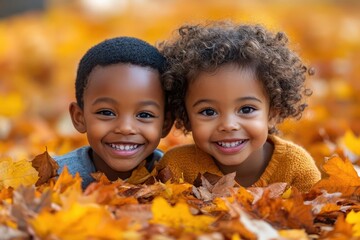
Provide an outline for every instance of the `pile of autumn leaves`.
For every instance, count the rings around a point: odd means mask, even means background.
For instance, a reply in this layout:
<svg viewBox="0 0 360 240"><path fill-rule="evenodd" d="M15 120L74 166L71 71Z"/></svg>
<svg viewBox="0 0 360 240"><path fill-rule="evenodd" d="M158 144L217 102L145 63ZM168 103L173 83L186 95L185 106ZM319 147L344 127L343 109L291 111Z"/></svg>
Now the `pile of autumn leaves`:
<svg viewBox="0 0 360 240"><path fill-rule="evenodd" d="M46 151L31 162L23 161L15 162L9 159L0 159L0 235L2 240L7 239L218 239L347 239L360 236L360 192L360 180L351 162L344 157L334 156L323 165L323 170L328 176L319 181L309 193L303 193L282 183L273 184L265 188L245 188L235 185L233 173L222 177L209 174L200 175L194 183L172 183L171 172L166 168L148 173L143 167L134 173L132 177L126 181L111 182L102 174L94 174L95 181L85 191L81 191L81 177L71 176L66 168L57 178L56 173L58 166Z"/></svg>

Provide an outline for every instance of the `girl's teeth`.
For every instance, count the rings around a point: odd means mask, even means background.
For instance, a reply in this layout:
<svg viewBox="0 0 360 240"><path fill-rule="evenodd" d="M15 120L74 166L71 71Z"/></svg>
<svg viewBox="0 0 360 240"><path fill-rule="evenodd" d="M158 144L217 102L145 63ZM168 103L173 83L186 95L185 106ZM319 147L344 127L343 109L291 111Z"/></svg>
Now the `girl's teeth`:
<svg viewBox="0 0 360 240"><path fill-rule="evenodd" d="M219 145L225 148L229 148L238 146L245 141L236 141L234 142L218 142L218 146Z"/></svg>
<svg viewBox="0 0 360 240"><path fill-rule="evenodd" d="M119 144L110 144L111 147L117 150L126 151L130 151L135 149L139 146L136 144L129 145Z"/></svg>

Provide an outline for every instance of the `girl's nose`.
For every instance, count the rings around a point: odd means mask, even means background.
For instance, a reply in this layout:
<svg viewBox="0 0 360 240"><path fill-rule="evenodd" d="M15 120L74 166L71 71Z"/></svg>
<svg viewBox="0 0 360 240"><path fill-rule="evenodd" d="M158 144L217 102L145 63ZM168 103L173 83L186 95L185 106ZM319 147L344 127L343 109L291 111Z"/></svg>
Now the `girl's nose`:
<svg viewBox="0 0 360 240"><path fill-rule="evenodd" d="M114 130L115 132L116 133L125 135L129 135L136 134L136 126L135 128L136 123L136 119L135 119L131 116L121 116L117 122L116 124L117 124Z"/></svg>
<svg viewBox="0 0 360 240"><path fill-rule="evenodd" d="M240 129L240 124L238 120L237 116L236 116L232 114L230 115L224 116L220 118L219 131L228 131L228 132L232 131L236 131Z"/></svg>

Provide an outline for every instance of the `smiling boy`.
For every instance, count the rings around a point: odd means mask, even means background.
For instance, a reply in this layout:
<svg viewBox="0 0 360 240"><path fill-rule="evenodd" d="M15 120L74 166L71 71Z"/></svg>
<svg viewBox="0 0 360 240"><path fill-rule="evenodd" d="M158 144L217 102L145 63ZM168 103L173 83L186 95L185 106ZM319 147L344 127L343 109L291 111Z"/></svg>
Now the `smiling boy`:
<svg viewBox="0 0 360 240"><path fill-rule="evenodd" d="M162 86L161 75L165 66L165 60L155 47L137 38L125 37L120 37L103 41L88 50L79 63L76 80L76 102L70 103L69 110L74 127L81 133L86 133L89 145L75 150L67 154L54 158L60 166L59 172L61 172L66 164L71 174L79 173L83 180L82 187L86 188L94 179L90 175L95 172L103 172L109 180L126 179L130 177L133 170L145 160L145 167L151 172L155 162L161 158L162 152L156 149L162 137L166 136L171 129L172 123L168 116L166 103L167 95Z"/></svg>

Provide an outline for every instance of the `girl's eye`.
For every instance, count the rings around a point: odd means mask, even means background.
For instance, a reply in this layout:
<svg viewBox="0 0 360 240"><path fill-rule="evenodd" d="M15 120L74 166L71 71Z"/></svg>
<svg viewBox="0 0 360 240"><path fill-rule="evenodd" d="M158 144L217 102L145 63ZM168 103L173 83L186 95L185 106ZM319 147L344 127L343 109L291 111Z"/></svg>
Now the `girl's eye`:
<svg viewBox="0 0 360 240"><path fill-rule="evenodd" d="M111 110L103 110L96 112L97 114L107 116L115 116L115 112L114 114Z"/></svg>
<svg viewBox="0 0 360 240"><path fill-rule="evenodd" d="M155 116L154 115L147 112L142 112L136 115L138 116L135 117L142 118L154 118Z"/></svg>
<svg viewBox="0 0 360 240"><path fill-rule="evenodd" d="M199 112L199 113L206 116L213 116L217 114L215 111L216 110L210 109L205 109Z"/></svg>
<svg viewBox="0 0 360 240"><path fill-rule="evenodd" d="M256 110L252 107L246 106L247 107L243 107L240 109L240 113L244 114L248 114L253 112L254 111Z"/></svg>

